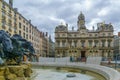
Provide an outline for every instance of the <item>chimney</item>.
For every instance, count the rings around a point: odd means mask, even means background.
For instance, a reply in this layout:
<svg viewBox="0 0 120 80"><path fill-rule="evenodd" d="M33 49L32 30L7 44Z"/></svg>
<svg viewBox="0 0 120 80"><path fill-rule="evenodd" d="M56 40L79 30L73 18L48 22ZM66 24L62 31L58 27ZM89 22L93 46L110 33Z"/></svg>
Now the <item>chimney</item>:
<svg viewBox="0 0 120 80"><path fill-rule="evenodd" d="M120 37L120 32L118 32L118 37Z"/></svg>
<svg viewBox="0 0 120 80"><path fill-rule="evenodd" d="M29 20L29 23L31 23L31 20Z"/></svg>
<svg viewBox="0 0 120 80"><path fill-rule="evenodd" d="M12 8L13 6L13 0L9 0L9 4Z"/></svg>
<svg viewBox="0 0 120 80"><path fill-rule="evenodd" d="M66 23L67 28L68 26L68 24Z"/></svg>
<svg viewBox="0 0 120 80"><path fill-rule="evenodd" d="M51 35L49 35L49 39L51 39Z"/></svg>
<svg viewBox="0 0 120 80"><path fill-rule="evenodd" d="M93 32L94 30L94 25L93 27Z"/></svg>
<svg viewBox="0 0 120 80"><path fill-rule="evenodd" d="M72 31L74 31L74 27L72 27Z"/></svg>
<svg viewBox="0 0 120 80"><path fill-rule="evenodd" d="M43 31L42 34L43 38L45 35Z"/></svg>
<svg viewBox="0 0 120 80"><path fill-rule="evenodd" d="M18 12L18 8L14 8L15 12Z"/></svg>
<svg viewBox="0 0 120 80"><path fill-rule="evenodd" d="M46 38L48 36L48 32L46 32Z"/></svg>

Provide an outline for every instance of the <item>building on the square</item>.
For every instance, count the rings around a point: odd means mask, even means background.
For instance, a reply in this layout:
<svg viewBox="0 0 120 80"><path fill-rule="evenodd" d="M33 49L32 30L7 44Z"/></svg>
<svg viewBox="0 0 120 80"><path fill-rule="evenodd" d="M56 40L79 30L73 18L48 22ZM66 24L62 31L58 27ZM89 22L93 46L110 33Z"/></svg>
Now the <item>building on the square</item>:
<svg viewBox="0 0 120 80"><path fill-rule="evenodd" d="M44 48L43 52L47 52L47 55L49 51L48 50L48 43L47 36L43 36L41 39L40 35L41 37L41 33L37 28L37 27L32 24L31 20L27 20L26 18L22 16L23 15L19 13L17 8L13 8L13 0L9 0L9 3L5 2L4 0L0 0L0 30L4 30L10 34L11 36L15 34L19 34L20 35L24 38L33 43L34 49L35 47L35 51L38 55L42 54L41 49L41 47L45 47ZM42 39L44 40L41 40ZM44 46L45 45L47 46Z"/></svg>
<svg viewBox="0 0 120 80"><path fill-rule="evenodd" d="M119 59L120 61L120 33L119 31L117 36L116 34L114 37L114 59Z"/></svg>
<svg viewBox="0 0 120 80"><path fill-rule="evenodd" d="M0 0L0 27L1 25L0 30L4 30L10 34L11 36L15 34L19 34L20 35L24 38L27 39L27 40L32 42L35 49L36 54L37 53L41 52L39 50L39 45L36 43L40 43L39 41L40 37L37 36L41 35L39 33L39 31L36 26L32 25L31 20L28 20L19 13L17 8L13 8L13 0L9 0L9 4L3 0Z"/></svg>
<svg viewBox="0 0 120 80"><path fill-rule="evenodd" d="M78 60L80 59L84 61L87 58L85 57L92 56L102 56L103 60L104 59L112 58L113 56L113 46L114 38L113 31L113 27L111 23L107 24L103 23L97 23L97 28L96 30L93 26L93 30L88 30L85 24L85 17L83 13L81 12L79 16L78 17L77 25L78 29L76 30L75 31L73 26L72 29L73 30L68 30L68 24L65 25L61 24L57 26L56 25L55 32L55 51L56 57L65 57L69 56L74 57L74 60Z"/></svg>
<svg viewBox="0 0 120 80"><path fill-rule="evenodd" d="M49 36L49 57L55 57L55 48L54 43L51 38L51 36Z"/></svg>
<svg viewBox="0 0 120 80"><path fill-rule="evenodd" d="M41 43L39 44L41 44L40 51L40 56L43 57L53 57L54 55L54 43L51 38L51 36L48 37L48 33L46 32L47 33L41 32L40 31L40 36L41 40L40 38Z"/></svg>

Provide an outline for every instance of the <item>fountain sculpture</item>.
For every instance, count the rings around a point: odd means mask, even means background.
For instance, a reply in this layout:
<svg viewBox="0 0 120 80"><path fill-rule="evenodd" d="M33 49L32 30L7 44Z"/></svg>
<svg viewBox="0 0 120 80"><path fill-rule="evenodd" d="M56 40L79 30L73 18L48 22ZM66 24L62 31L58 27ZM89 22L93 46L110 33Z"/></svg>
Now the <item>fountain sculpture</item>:
<svg viewBox="0 0 120 80"><path fill-rule="evenodd" d="M8 33L3 30L0 30L0 80L19 80L20 77L22 80L26 80L26 77L30 77L31 72L32 72L30 64L22 64L23 59L22 61L22 59L24 55L31 56L35 56L35 51L32 45L33 44L20 36L21 35L16 34L11 37L10 36Z"/></svg>

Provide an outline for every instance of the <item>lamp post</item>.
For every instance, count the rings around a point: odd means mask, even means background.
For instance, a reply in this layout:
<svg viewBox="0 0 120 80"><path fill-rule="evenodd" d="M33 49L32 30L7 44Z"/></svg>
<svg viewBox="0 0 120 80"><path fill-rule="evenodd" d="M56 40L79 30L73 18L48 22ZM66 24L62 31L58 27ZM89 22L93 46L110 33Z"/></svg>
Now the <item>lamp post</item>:
<svg viewBox="0 0 120 80"><path fill-rule="evenodd" d="M115 70L117 67L117 53L115 56Z"/></svg>

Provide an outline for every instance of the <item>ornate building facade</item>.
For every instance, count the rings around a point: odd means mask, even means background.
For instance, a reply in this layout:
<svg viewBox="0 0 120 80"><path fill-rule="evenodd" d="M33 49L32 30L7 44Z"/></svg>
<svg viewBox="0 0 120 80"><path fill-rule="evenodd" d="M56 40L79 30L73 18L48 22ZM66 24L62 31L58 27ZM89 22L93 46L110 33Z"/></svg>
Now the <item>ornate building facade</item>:
<svg viewBox="0 0 120 80"><path fill-rule="evenodd" d="M67 24L65 25L61 24L57 26L56 25L55 32L55 51L56 57L65 57L70 56L74 57L75 60L82 59L86 59L86 57L91 56L102 56L103 60L104 59L112 58L113 56L113 44L114 38L113 31L113 27L110 22L110 24L101 23L97 23L97 29L94 29L94 26L93 29L94 30L88 30L85 25L85 17L83 13L81 12L79 16L78 17L77 25L78 29L76 30L75 31L73 27L72 30L68 30L68 26Z"/></svg>

